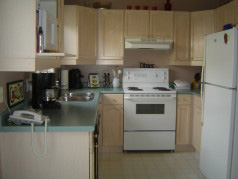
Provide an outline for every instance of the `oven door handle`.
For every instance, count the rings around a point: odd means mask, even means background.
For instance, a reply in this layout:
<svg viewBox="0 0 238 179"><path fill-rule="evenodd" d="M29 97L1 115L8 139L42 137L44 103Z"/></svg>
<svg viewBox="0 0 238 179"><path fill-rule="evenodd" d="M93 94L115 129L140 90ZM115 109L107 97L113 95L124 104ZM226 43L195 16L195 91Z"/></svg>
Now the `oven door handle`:
<svg viewBox="0 0 238 179"><path fill-rule="evenodd" d="M168 101L176 101L176 97L168 97L154 98L147 98L143 97L139 98L138 96L138 98L124 97L125 100L134 101L140 101L145 102L149 101L150 102L160 102L165 100Z"/></svg>

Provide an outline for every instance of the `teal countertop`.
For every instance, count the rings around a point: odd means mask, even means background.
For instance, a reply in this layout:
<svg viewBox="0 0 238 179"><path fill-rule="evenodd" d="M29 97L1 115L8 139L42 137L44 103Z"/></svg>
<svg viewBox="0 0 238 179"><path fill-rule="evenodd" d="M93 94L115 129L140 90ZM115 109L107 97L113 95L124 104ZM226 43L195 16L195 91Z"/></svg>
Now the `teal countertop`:
<svg viewBox="0 0 238 179"><path fill-rule="evenodd" d="M93 100L88 102L61 102L61 107L57 109L45 109L41 110L42 114L49 116L50 120L48 123L48 132L93 132L95 127L96 120L97 114L97 108L99 100L100 93L105 94L123 94L123 88L99 88L95 89L89 88L84 88L79 90L72 90L72 92L93 92L95 95ZM0 132L31 132L31 125L14 125L8 123L9 111L5 111L0 114L1 125L0 128ZM44 132L44 125L40 126L35 126L35 132ZM22 109L29 108L29 105L25 103L20 105L18 109ZM17 110L17 108L12 109Z"/></svg>
<svg viewBox="0 0 238 179"><path fill-rule="evenodd" d="M200 91L200 89L194 89L190 90L177 90L177 94L193 94L197 96L201 96Z"/></svg>
<svg viewBox="0 0 238 179"><path fill-rule="evenodd" d="M88 102L61 102L61 107L57 109L45 109L41 110L42 114L49 116L50 120L48 123L48 132L93 132L95 128L96 119L97 115L97 108L100 94L122 94L124 93L122 88L85 88L78 90L70 90L73 92L91 92L95 94L94 99ZM0 114L0 121L1 119L0 128L0 132L31 132L31 125L14 125L8 123L9 111L5 111ZM176 92L179 94L192 94L200 96L200 90L181 90ZM26 102L16 107L14 107L13 110L30 108ZM35 132L44 132L44 125L40 126L35 126Z"/></svg>

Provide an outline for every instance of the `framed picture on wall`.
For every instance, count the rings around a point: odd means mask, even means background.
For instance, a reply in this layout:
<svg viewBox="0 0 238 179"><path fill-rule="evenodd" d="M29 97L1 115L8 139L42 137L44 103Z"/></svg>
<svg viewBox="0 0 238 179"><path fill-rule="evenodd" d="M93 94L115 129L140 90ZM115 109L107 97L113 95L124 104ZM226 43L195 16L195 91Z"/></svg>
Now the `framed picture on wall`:
<svg viewBox="0 0 238 179"><path fill-rule="evenodd" d="M12 107L24 101L24 84L23 80L18 80L20 81L16 81L8 83L7 82L7 87L8 103L9 107Z"/></svg>

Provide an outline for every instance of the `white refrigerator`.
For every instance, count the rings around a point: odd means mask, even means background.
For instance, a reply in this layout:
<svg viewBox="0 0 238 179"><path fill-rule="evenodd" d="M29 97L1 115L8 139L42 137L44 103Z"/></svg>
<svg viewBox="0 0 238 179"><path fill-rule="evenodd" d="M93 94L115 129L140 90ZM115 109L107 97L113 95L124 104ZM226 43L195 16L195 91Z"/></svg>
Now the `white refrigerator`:
<svg viewBox="0 0 238 179"><path fill-rule="evenodd" d="M208 35L204 38L206 42L205 49L204 76L202 86L203 113L202 122L202 132L200 158L200 168L206 179L238 179L238 131L238 112L237 77L238 45L237 47L238 39L237 27L232 29Z"/></svg>

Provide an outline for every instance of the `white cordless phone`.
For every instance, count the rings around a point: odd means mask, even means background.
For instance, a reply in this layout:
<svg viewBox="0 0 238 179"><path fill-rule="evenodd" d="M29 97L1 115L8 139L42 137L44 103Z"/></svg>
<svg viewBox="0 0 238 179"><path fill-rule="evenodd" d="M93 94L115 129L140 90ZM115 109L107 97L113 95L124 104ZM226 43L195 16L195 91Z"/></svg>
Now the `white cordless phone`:
<svg viewBox="0 0 238 179"><path fill-rule="evenodd" d="M23 123L30 124L32 123L37 124L42 124L47 118L47 116L45 116L39 113L31 111L23 110L17 110L15 111L14 111L12 115L9 116L9 121L14 122L12 123L19 124Z"/></svg>

